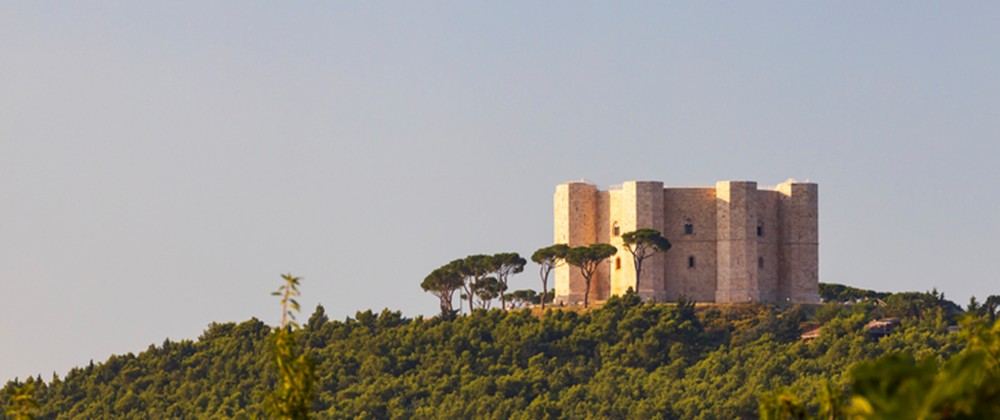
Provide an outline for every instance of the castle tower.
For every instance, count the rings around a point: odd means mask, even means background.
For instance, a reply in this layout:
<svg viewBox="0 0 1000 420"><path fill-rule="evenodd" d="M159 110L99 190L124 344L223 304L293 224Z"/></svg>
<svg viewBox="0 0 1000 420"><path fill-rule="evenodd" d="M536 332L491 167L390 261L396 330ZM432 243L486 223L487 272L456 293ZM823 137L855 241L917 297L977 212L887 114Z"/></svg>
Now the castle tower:
<svg viewBox="0 0 1000 420"><path fill-rule="evenodd" d="M616 221L620 230L611 239L611 243L620 249L615 257L616 264L611 269L618 272L611 274L611 295L623 295L629 287L635 288L635 270L632 255L623 245L621 234L648 227L663 232L665 216L664 211L664 188L662 182L650 181L630 181L622 184L620 211ZM664 278L665 272L664 265L665 259L661 253L644 260L638 293L645 300L652 299L662 302L666 297ZM619 268L617 263L620 257L621 263Z"/></svg>
<svg viewBox="0 0 1000 420"><path fill-rule="evenodd" d="M597 223L597 190L596 186L580 182L571 182L558 185L554 197L554 243L564 243L571 247L576 247L596 243ZM578 269L567 264L561 264L555 268L555 303L574 304L584 300L585 281ZM600 275L595 275L594 283L600 283L602 280ZM595 294L596 288L592 284L591 299Z"/></svg>
<svg viewBox="0 0 1000 420"><path fill-rule="evenodd" d="M778 209L782 226L782 242L779 247L779 274L778 295L781 300L797 303L818 303L820 299L818 288L818 186L814 183L795 183L790 180L778 185L777 190L781 195Z"/></svg>
<svg viewBox="0 0 1000 420"><path fill-rule="evenodd" d="M721 181L716 184L717 209L716 214L717 222L717 288L715 302L721 303L759 302L762 298L760 289L757 265L757 248L755 228L756 222L752 213L757 190L756 182L738 181Z"/></svg>

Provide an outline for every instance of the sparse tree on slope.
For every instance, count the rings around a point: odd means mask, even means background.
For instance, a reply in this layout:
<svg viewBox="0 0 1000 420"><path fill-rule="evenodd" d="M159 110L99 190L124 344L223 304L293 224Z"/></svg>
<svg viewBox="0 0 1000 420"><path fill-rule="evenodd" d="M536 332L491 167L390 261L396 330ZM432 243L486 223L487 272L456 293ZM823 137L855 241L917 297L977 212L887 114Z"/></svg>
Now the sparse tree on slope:
<svg viewBox="0 0 1000 420"><path fill-rule="evenodd" d="M453 265L449 264L436 269L427 276L421 284L422 289L433 294L439 298L442 317L447 317L452 315L454 311L452 303L454 292L463 287L465 278L461 273L457 271Z"/></svg>
<svg viewBox="0 0 1000 420"><path fill-rule="evenodd" d="M624 246L633 257L633 260L636 276L634 289L637 294L639 291L641 270L643 261L659 252L665 252L671 248L670 242L662 236L660 232L654 229L647 228L643 228L635 231L624 233L622 236Z"/></svg>
<svg viewBox="0 0 1000 420"><path fill-rule="evenodd" d="M538 293L530 289L526 289L522 290L517 290L507 294L507 298L512 304L513 308L519 308L530 304L534 304L541 300L542 296L538 295Z"/></svg>
<svg viewBox="0 0 1000 420"><path fill-rule="evenodd" d="M477 289L481 281L491 273L495 271L495 267L492 256L480 254L467 256L463 259L454 261L450 263L457 271L463 275L465 295L469 298L469 306L470 314L474 309L474 300L478 296Z"/></svg>
<svg viewBox="0 0 1000 420"><path fill-rule="evenodd" d="M559 262L565 259L567 253L570 248L565 244L557 244L542 248L535 251L531 258L536 263L540 266L540 275L542 283L542 291L541 308L545 309L545 296L548 291L548 279L551 272Z"/></svg>
<svg viewBox="0 0 1000 420"><path fill-rule="evenodd" d="M506 286L494 277L484 277L477 283L476 292L479 299L480 307L488 310L491 306L492 300L502 295L505 290L506 292Z"/></svg>
<svg viewBox="0 0 1000 420"><path fill-rule="evenodd" d="M502 285L503 292L508 289L508 279L509 275L523 272L525 265L527 261L515 252L513 253L499 253L492 256L495 269L496 278ZM506 296L502 293L500 294L502 309L506 309Z"/></svg>
<svg viewBox="0 0 1000 420"><path fill-rule="evenodd" d="M608 244L593 244L591 245L572 248L567 252L566 261L570 264L579 268L581 274L585 280L584 308L589 306L589 294L591 287L592 279L599 266L603 261L617 253L617 248Z"/></svg>

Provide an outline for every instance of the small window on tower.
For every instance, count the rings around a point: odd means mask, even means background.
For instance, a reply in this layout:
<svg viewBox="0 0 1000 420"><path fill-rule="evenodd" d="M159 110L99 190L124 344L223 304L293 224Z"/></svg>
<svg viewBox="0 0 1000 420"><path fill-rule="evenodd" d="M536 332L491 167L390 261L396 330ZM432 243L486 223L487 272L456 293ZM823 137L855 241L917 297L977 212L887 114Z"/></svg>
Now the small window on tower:
<svg viewBox="0 0 1000 420"><path fill-rule="evenodd" d="M617 269L621 269L621 258L619 257L617 257L615 263L615 268Z"/></svg>
<svg viewBox="0 0 1000 420"><path fill-rule="evenodd" d="M685 222L684 227L684 234L687 235L691 235L694 233L694 229L692 221L688 218Z"/></svg>
<svg viewBox="0 0 1000 420"><path fill-rule="evenodd" d="M620 227L619 227L617 222L614 222L612 229L612 235L618 237L616 236L620 236Z"/></svg>
<svg viewBox="0 0 1000 420"><path fill-rule="evenodd" d="M756 234L759 238L760 237L764 236L764 227L763 222L758 222L756 230Z"/></svg>
<svg viewBox="0 0 1000 420"><path fill-rule="evenodd" d="M764 267L764 259L763 257L759 257L758 260L758 268L763 269Z"/></svg>
<svg viewBox="0 0 1000 420"><path fill-rule="evenodd" d="M695 268L696 263L695 261L695 257L693 256L689 256L688 259L688 268Z"/></svg>

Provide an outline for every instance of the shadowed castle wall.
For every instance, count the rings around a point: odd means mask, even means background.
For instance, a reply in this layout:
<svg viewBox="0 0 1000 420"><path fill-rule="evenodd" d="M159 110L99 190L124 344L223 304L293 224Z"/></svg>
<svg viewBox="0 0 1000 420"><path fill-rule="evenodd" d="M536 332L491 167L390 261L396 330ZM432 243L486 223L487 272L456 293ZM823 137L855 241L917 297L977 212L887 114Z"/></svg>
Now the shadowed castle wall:
<svg viewBox="0 0 1000 420"><path fill-rule="evenodd" d="M780 193L772 190L756 190L754 205L754 219L751 219L751 233L756 239L756 260L751 263L756 265L758 273L758 286L761 301L768 302L776 302L781 301L779 279L779 245L781 241L782 230L779 221L779 201Z"/></svg>

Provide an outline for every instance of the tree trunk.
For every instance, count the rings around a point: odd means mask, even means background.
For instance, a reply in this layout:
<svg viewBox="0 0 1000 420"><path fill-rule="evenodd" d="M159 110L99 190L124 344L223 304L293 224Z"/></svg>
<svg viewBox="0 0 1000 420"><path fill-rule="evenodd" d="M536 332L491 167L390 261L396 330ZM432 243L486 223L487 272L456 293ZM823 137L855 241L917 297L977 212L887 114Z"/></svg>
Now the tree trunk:
<svg viewBox="0 0 1000 420"><path fill-rule="evenodd" d="M475 289L474 285L470 287L468 293L469 302L470 314L471 315L474 311L474 307Z"/></svg>
<svg viewBox="0 0 1000 420"><path fill-rule="evenodd" d="M443 316L447 316L448 313L452 310L450 302L450 299L446 301L444 296L440 296L442 297L439 297L440 301L440 307L442 315Z"/></svg>
<svg viewBox="0 0 1000 420"><path fill-rule="evenodd" d="M633 262L635 262L635 269L636 273L635 288L634 292L637 294L639 293L639 289L641 276L642 261L641 259L637 259Z"/></svg>
<svg viewBox="0 0 1000 420"><path fill-rule="evenodd" d="M541 302L540 300L542 310L546 309L545 308L545 299L547 291L547 283L548 277L552 270L546 265L542 265L540 268L540 274L543 286L542 295Z"/></svg>
<svg viewBox="0 0 1000 420"><path fill-rule="evenodd" d="M502 287L500 292L501 304L501 309L503 310L507 310L507 307L505 297L505 292L507 288L506 280L505 278L500 280L500 282L503 287Z"/></svg>
<svg viewBox="0 0 1000 420"><path fill-rule="evenodd" d="M543 278L542 282L543 284L543 288L541 298L540 300L541 304L541 308L544 312L545 306L545 302L547 294L547 277Z"/></svg>

